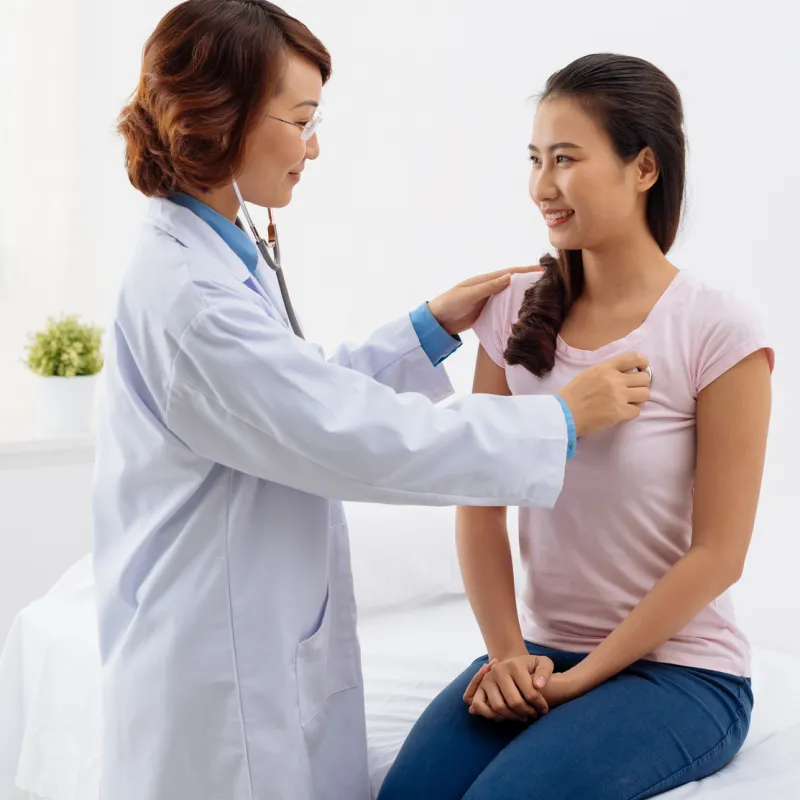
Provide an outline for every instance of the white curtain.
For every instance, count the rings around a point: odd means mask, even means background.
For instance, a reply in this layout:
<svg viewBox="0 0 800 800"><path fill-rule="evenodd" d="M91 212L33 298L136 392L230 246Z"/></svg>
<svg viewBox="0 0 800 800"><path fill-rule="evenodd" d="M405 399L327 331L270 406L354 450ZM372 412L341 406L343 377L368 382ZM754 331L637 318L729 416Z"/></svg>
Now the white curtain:
<svg viewBox="0 0 800 800"><path fill-rule="evenodd" d="M5 0L0 6L0 166L3 188L0 197L0 355L5 369L12 355L18 357L24 329L49 309L55 308L68 278L64 268L73 258L76 245L73 194L78 168L76 157L79 131L75 100L78 81L77 34L79 17L77 0L39 3L26 0Z"/></svg>
<svg viewBox="0 0 800 800"><path fill-rule="evenodd" d="M121 274L143 201L127 184L122 167L122 147L113 130L115 118L137 79L141 47L149 30L171 3L106 3L96 0L1 0L0 5L0 172L4 184L0 197L0 376L0 432L5 421L24 418L31 401L30 384L22 360L28 333L43 324L48 316L74 313L91 322L105 324L110 316L114 292Z"/></svg>

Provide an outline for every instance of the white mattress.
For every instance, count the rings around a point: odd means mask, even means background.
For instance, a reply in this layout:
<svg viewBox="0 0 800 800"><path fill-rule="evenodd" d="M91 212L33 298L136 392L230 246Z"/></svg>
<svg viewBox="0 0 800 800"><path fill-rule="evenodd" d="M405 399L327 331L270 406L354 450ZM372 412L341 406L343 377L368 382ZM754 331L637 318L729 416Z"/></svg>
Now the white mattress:
<svg viewBox="0 0 800 800"><path fill-rule="evenodd" d="M465 598L458 598L417 609L362 621L361 629L373 789L378 788L412 725L433 697L475 658L484 652L482 640ZM800 798L800 691L797 686L800 657L767 650L757 650L754 655L753 685L756 698L750 733L740 753L728 767L706 780L685 786L662 795L666 800L753 800L759 797L766 799L793 800Z"/></svg>
<svg viewBox="0 0 800 800"><path fill-rule="evenodd" d="M97 800L100 750L98 662L89 561L85 560L67 573L48 595L25 609L16 620L0 661L0 800ZM412 724L432 698L472 660L482 652L482 642L464 596L362 619L361 627L373 791L378 788ZM755 652L754 685L756 703L750 735L741 753L728 768L708 779L663 795L670 800L751 800L755 797L797 799L800 785L800 693L796 688L796 677L800 672L800 658L769 651Z"/></svg>

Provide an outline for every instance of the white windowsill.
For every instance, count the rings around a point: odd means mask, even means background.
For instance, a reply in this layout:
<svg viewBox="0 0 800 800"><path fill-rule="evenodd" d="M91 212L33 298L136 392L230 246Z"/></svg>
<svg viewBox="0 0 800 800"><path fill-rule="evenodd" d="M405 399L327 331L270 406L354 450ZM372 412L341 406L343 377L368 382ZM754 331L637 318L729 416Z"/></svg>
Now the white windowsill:
<svg viewBox="0 0 800 800"><path fill-rule="evenodd" d="M27 413L5 415L0 424L0 469L9 469L87 463L94 461L95 438L92 433L74 436L60 436L41 431Z"/></svg>
<svg viewBox="0 0 800 800"><path fill-rule="evenodd" d="M92 463L94 459L95 445L93 436L75 437L49 437L41 436L16 440L0 439L0 470L9 469L30 468Z"/></svg>
<svg viewBox="0 0 800 800"><path fill-rule="evenodd" d="M0 469L9 469L84 463L91 463L94 458L95 443L93 436L65 437L30 436L16 440L11 440L5 437L0 440Z"/></svg>
<svg viewBox="0 0 800 800"><path fill-rule="evenodd" d="M31 375L24 367L18 355L21 350L16 347L7 352L0 352L0 470L88 463L94 461L95 439L93 432L77 436L61 436L43 431L38 423Z"/></svg>

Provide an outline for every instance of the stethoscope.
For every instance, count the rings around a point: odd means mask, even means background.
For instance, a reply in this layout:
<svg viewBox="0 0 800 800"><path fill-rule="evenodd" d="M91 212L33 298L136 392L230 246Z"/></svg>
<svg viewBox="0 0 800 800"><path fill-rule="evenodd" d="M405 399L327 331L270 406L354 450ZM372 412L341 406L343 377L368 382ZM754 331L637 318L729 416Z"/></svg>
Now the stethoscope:
<svg viewBox="0 0 800 800"><path fill-rule="evenodd" d="M238 186L234 179L233 187L248 225L253 236L257 247L265 261L276 275L283 303L293 331L299 338L304 338L299 322L295 314L286 283L281 265L280 248L277 230L272 217L272 210L268 209L269 218L268 233L268 241L264 240L259 234L246 207ZM244 229L238 217L236 221L237 226Z"/></svg>

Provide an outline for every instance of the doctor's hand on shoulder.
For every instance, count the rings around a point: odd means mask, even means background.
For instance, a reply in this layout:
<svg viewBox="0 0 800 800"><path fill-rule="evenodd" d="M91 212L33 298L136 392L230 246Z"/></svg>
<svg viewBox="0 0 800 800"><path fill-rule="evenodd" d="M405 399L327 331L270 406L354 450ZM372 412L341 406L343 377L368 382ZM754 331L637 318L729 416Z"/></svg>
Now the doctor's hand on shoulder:
<svg viewBox="0 0 800 800"><path fill-rule="evenodd" d="M467 279L428 303L429 309L439 323L450 335L455 336L471 328L478 318L486 303L491 296L498 294L509 285L512 274L519 273L542 272L544 267L538 265L512 268L484 274Z"/></svg>

